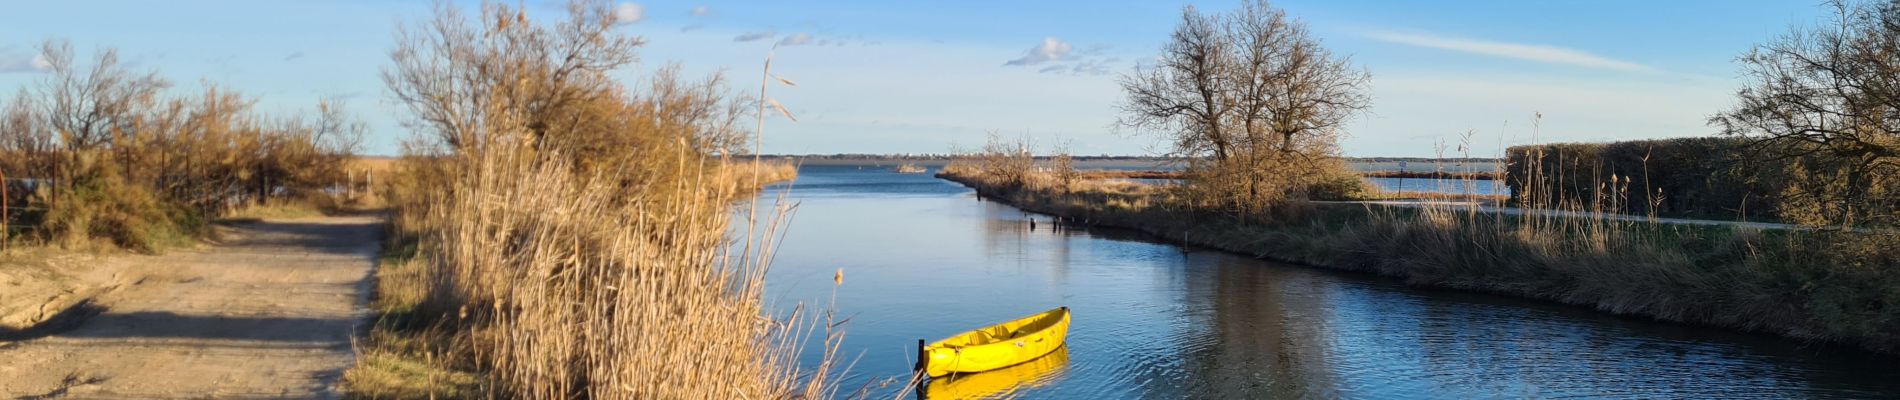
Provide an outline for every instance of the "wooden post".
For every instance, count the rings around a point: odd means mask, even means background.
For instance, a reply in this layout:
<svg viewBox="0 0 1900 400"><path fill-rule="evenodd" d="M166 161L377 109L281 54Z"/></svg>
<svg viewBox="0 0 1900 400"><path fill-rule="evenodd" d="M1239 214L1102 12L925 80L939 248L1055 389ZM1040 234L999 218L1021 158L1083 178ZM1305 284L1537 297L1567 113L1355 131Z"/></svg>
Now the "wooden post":
<svg viewBox="0 0 1900 400"><path fill-rule="evenodd" d="M924 339L918 339L918 359L914 367L914 372L921 375L927 374L928 353L925 351L926 343Z"/></svg>

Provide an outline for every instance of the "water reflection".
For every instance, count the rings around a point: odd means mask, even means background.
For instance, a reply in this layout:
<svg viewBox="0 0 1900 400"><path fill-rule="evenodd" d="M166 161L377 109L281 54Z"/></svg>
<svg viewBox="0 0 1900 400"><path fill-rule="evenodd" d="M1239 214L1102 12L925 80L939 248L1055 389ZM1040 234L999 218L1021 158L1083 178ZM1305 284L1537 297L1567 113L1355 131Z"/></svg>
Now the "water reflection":
<svg viewBox="0 0 1900 400"><path fill-rule="evenodd" d="M930 380L923 388L923 399L932 400L983 399L1015 398L1029 390L1049 384L1060 379L1069 365L1069 347L1065 345L1042 357L1020 364L995 370L971 374L958 374Z"/></svg>
<svg viewBox="0 0 1900 400"><path fill-rule="evenodd" d="M836 291L840 311L851 316L840 356L856 361L842 385L848 389L908 376L917 339L933 339L1066 304L1074 311L1064 364L1028 380L1006 374L938 384L945 392L1033 398L1511 398L1530 397L1855 398L1900 396L1900 375L1893 358L1763 336L1611 316L1584 308L1450 291L1420 289L1375 276L1265 263L1255 259L1144 241L1144 236L1128 231L1067 226L996 203L976 201L966 189L925 176L806 168L792 196L801 208L769 274L768 291L777 305L829 300L832 272L843 267L849 279Z"/></svg>

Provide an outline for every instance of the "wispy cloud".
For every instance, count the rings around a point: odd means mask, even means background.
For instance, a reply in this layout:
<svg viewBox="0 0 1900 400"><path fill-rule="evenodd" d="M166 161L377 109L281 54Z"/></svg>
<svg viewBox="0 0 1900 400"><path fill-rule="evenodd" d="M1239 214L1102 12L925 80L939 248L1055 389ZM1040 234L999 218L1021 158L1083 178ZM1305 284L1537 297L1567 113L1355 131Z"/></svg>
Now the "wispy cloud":
<svg viewBox="0 0 1900 400"><path fill-rule="evenodd" d="M41 72L51 69L51 64L43 55L37 52L21 51L11 47L0 47L0 73L22 73Z"/></svg>
<svg viewBox="0 0 1900 400"><path fill-rule="evenodd" d="M809 33L800 32L795 34L789 35L778 42L777 45L782 46L794 46L812 44L815 38Z"/></svg>
<svg viewBox="0 0 1900 400"><path fill-rule="evenodd" d="M776 32L772 31L763 31L759 32L745 33L735 37L732 41L739 42L749 42L763 40L772 38L776 36Z"/></svg>
<svg viewBox="0 0 1900 400"><path fill-rule="evenodd" d="M1023 56L1006 62L1005 66L1028 66L1066 59L1074 49L1072 45L1054 37L1047 37L1039 44L1027 50Z"/></svg>
<svg viewBox="0 0 1900 400"><path fill-rule="evenodd" d="M302 51L298 51L290 54L286 56L283 60L286 61L292 61L303 58L306 54Z"/></svg>
<svg viewBox="0 0 1900 400"><path fill-rule="evenodd" d="M689 8L688 15L692 17L707 17L713 15L713 13L708 6L701 5L700 5Z"/></svg>
<svg viewBox="0 0 1900 400"><path fill-rule="evenodd" d="M618 24L630 24L642 21L645 17L645 7L637 3L620 3L614 10L613 14L614 22Z"/></svg>
<svg viewBox="0 0 1900 400"><path fill-rule="evenodd" d="M1116 61L1114 60L1106 60L1099 59L1095 60L1086 60L1074 64L1068 72L1073 75L1079 75L1101 76L1109 73L1109 63Z"/></svg>
<svg viewBox="0 0 1900 400"><path fill-rule="evenodd" d="M1659 70L1638 63L1610 58L1579 50L1546 45L1514 43L1452 37L1415 33L1402 33L1386 31L1372 31L1362 33L1366 38L1391 43L1460 52L1465 53L1561 65L1628 72L1653 73Z"/></svg>
<svg viewBox="0 0 1900 400"><path fill-rule="evenodd" d="M707 26L704 24L691 24L693 25L688 25L681 28L679 32L690 32L702 29Z"/></svg>
<svg viewBox="0 0 1900 400"><path fill-rule="evenodd" d="M1078 51L1075 45L1054 37L1047 37L1039 44L1027 50L1021 57L1004 62L1004 66L1032 66L1043 65L1035 71L1042 73L1077 76L1097 76L1109 74L1109 64L1121 60L1116 57L1103 57L1112 46L1104 44L1096 44L1085 47Z"/></svg>

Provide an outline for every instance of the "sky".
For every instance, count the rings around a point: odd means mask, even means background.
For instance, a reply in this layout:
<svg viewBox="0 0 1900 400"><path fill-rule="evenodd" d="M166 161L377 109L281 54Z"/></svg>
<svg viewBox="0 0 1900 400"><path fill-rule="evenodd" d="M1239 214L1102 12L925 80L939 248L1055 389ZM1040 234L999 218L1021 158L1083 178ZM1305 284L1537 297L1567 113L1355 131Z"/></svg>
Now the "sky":
<svg viewBox="0 0 1900 400"><path fill-rule="evenodd" d="M772 53L774 73L798 83L769 90L798 120L773 118L765 125L763 152L782 154L877 153L939 153L980 146L990 134L1029 140L1045 150L1064 149L1074 154L1151 155L1166 151L1166 141L1156 133L1116 128L1122 94L1116 79L1158 55L1186 5L1211 13L1235 9L1236 1L1062 1L925 1L656 1L620 2L616 10L628 23L617 29L646 39L639 64L620 74L632 86L663 64L678 63L690 77L724 72L737 90L757 91L763 59ZM1341 148L1350 156L1457 156L1459 142L1469 142L1471 156L1497 155L1500 147L1534 142L1595 141L1712 135L1706 118L1729 107L1741 83L1734 57L1797 26L1818 23L1828 12L1817 1L1475 1L1441 2L1283 0L1272 3L1306 24L1323 45L1370 72L1373 107L1350 123ZM312 110L321 98L339 98L372 128L365 152L393 156L410 134L381 80L397 24L424 20L432 10L428 1L356 0L304 1L39 1L0 0L0 94L10 95L44 77L34 48L45 39L69 39L83 55L100 48L115 47L135 68L160 71L181 95L207 82L245 92L265 111L284 113ZM563 9L549 0L525 0L531 19L556 21ZM471 10L480 3L458 0L458 6Z"/></svg>

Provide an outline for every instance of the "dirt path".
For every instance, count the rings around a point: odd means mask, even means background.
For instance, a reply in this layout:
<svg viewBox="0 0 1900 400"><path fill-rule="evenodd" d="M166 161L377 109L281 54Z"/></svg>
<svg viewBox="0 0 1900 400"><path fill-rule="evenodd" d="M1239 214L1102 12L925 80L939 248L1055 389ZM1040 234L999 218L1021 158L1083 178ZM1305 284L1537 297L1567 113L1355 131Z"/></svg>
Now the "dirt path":
<svg viewBox="0 0 1900 400"><path fill-rule="evenodd" d="M248 223L228 230L222 244L201 249L176 251L160 256L117 256L104 261L131 263L125 269L141 273L140 281L96 298L66 330L42 333L19 341L0 341L0 398L248 399L255 398L336 398L335 384L353 360L350 339L362 320L381 229L376 216L350 216Z"/></svg>

